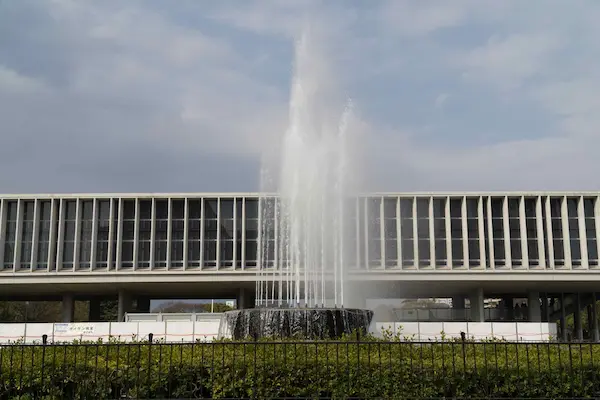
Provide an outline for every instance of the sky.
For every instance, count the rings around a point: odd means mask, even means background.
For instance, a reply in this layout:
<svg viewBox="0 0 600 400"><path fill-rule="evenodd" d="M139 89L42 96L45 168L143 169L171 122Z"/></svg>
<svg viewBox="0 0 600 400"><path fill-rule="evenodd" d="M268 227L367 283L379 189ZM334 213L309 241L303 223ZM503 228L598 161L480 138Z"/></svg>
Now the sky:
<svg viewBox="0 0 600 400"><path fill-rule="evenodd" d="M308 24L317 30L338 88L343 96L352 98L364 143L357 164L367 177L364 190L395 192L426 191L575 190L599 190L600 100L600 45L600 2L593 0L427 0L219 0L127 0L0 0L0 193L129 192L242 192L259 190L260 158L286 130L295 41Z"/></svg>

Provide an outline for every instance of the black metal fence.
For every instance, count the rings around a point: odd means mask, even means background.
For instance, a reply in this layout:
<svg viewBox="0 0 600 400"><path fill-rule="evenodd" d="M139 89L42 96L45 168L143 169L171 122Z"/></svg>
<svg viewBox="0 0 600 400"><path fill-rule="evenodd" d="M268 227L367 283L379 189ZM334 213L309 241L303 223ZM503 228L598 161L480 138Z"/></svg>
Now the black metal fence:
<svg viewBox="0 0 600 400"><path fill-rule="evenodd" d="M363 341L326 341L316 342L292 341L177 343L126 343L12 344L0 346L0 399L79 399L212 398L409 398L413 399L438 398L580 398L600 397L600 344L483 342L456 341L446 342L414 342L380 341L370 339Z"/></svg>

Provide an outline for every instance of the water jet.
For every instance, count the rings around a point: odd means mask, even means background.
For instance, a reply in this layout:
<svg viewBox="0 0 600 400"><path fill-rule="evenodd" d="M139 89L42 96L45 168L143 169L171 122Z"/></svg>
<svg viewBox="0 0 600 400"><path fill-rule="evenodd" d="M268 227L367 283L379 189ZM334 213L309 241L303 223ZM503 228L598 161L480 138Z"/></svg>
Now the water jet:
<svg viewBox="0 0 600 400"><path fill-rule="evenodd" d="M294 73L290 97L288 128L283 136L276 166L264 165L261 172L261 193L275 191L274 195L262 195L259 200L259 268L257 275L255 308L228 312L224 316L222 333L236 339L272 337L336 338L357 331L367 331L373 316L373 311L351 307L354 294L347 288L349 256L351 249L348 227L356 220L357 209L349 206L356 197L357 164L351 154L355 148L349 127L352 114L352 103L337 101L334 75L329 73L324 52L319 54L315 41L307 30L296 45ZM277 181L276 188L268 187Z"/></svg>

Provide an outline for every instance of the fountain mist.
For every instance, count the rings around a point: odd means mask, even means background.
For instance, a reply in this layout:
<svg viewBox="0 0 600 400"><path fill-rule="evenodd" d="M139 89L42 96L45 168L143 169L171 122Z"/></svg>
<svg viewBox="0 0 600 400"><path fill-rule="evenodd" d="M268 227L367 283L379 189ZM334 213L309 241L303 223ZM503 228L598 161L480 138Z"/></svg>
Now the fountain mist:
<svg viewBox="0 0 600 400"><path fill-rule="evenodd" d="M350 102L338 102L333 77L309 34L305 34L296 44L294 76L291 91L289 111L289 125L282 140L279 159L275 166L263 166L260 189L265 193L269 187L275 186L276 196L263 195L260 200L261 225L259 238L261 271L257 286L256 306L299 307L338 307L347 306L349 294L346 287L346 268L349 252L346 235L349 213L357 211L349 208L347 199L354 194L356 173L351 169L355 165L350 158L352 143L348 127L352 108Z"/></svg>

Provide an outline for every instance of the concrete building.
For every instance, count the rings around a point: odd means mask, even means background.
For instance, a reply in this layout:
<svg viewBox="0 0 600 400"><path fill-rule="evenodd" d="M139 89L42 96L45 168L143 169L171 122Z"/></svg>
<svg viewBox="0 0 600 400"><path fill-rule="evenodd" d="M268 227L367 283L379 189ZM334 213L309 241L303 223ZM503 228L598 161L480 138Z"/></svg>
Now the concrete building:
<svg viewBox="0 0 600 400"><path fill-rule="evenodd" d="M563 320L569 314L587 307L592 321L588 330L598 339L594 300L600 289L599 243L600 221L600 192L493 193L376 193L354 199L347 205L355 212L348 227L351 277L368 296L380 298L452 297L454 308L461 309L470 304L468 318L478 322L486 319L485 298L503 298L506 318L511 318L515 298L527 298L526 318L530 320ZM67 321L72 317L74 299L95 300L109 296L118 296L120 315L130 310L134 299L141 312L149 308L149 298L227 298L237 298L240 307L251 306L262 244L259 230L264 218L277 218L276 213L269 216L261 212L258 193L227 193L191 194L3 195L0 200L0 300L63 299L63 320ZM580 313L575 313L575 337L583 336ZM264 201L278 203L275 197L263 195Z"/></svg>

